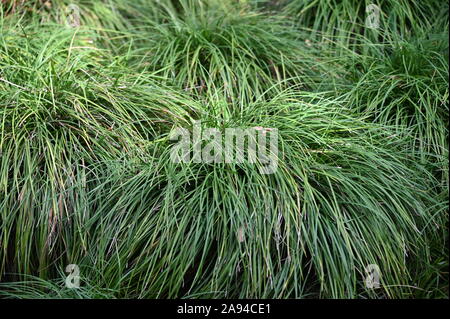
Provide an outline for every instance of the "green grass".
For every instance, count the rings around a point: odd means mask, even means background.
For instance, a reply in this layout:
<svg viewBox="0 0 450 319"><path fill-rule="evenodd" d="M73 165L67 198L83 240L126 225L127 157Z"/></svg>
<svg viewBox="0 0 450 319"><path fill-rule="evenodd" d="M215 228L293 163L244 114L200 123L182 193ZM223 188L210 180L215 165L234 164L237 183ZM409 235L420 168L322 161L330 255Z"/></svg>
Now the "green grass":
<svg viewBox="0 0 450 319"><path fill-rule="evenodd" d="M322 1L314 0L286 0L281 2L284 6L283 10L296 17L300 27L310 29L313 36L335 41L343 45L351 47L357 44L360 36L389 39L393 36L407 37L421 32L435 23L437 17L448 12L448 2L439 0L426 1L392 0L361 1L353 0L326 0ZM372 11L366 8L371 5L375 5L380 9L379 16L376 20L379 26L377 29L366 27L366 20Z"/></svg>
<svg viewBox="0 0 450 319"><path fill-rule="evenodd" d="M251 100L252 96L260 94L273 86L301 85L305 87L313 85L319 71L311 71L311 66L326 72L322 64L318 61L316 48L308 48L304 41L304 35L300 33L286 17L271 16L263 13L248 11L240 7L225 6L221 3L200 2L201 5L195 5L195 1L183 2L181 8L166 7L160 10L160 20L144 20L136 38L135 49L131 52L133 68L155 71L162 76L168 79L168 83L195 95L216 89L224 92L231 101L240 100Z"/></svg>
<svg viewBox="0 0 450 319"><path fill-rule="evenodd" d="M448 298L448 7L435 3L382 1L382 28L378 34L364 28L364 2L346 0L333 2L301 1L280 2L230 1L113 1L51 1L51 7L34 0L11 8L4 4L0 16L0 297L15 298ZM191 131L196 120L215 129L264 127L278 129L278 169L272 174L261 174L261 163L173 163L170 158L172 148L171 131L181 127ZM66 264L80 265L81 287L73 290L64 286ZM71 2L83 9L79 26L72 27L59 18ZM365 288L366 266L377 263L381 271L381 289Z"/></svg>
<svg viewBox="0 0 450 319"><path fill-rule="evenodd" d="M356 78L351 88L347 91L350 96L350 102L366 114L373 114L374 121L393 124L400 127L407 126L413 129L415 147L422 156L429 156L433 157L444 166L444 180L448 180L448 46L448 32L424 37L386 43L377 54L355 58L354 63L362 66L356 72Z"/></svg>

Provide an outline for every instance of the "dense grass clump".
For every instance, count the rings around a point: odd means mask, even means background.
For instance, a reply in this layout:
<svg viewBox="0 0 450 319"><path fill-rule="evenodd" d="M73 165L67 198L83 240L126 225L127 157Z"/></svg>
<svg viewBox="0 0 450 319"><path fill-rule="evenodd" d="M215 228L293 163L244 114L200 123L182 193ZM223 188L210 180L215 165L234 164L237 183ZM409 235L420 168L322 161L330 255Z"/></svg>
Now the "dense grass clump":
<svg viewBox="0 0 450 319"><path fill-rule="evenodd" d="M128 129L120 124L126 119L126 111L115 107L111 104L103 105L106 91L91 78L97 75L101 65L96 61L101 55L95 48L82 45L73 30L50 27L41 27L38 35L36 29L4 29L0 50L2 57L1 64L1 137L2 169L1 173L2 187L1 191L2 223L2 250L1 267L2 271L13 269L21 273L32 273L35 266L46 272L39 264L46 264L58 243L55 239L65 228L62 221L66 213L78 210L93 172L85 167L101 158L110 158L122 153L127 148L127 140L132 136L125 133ZM39 260L30 259L30 254L38 254ZM110 130L115 125L119 125L118 130Z"/></svg>
<svg viewBox="0 0 450 319"><path fill-rule="evenodd" d="M285 5L284 10L289 14L298 18L299 27L311 29L313 35L337 42L341 45L351 46L357 44L359 36L370 37L380 37L388 40L392 35L404 37L413 34L420 34L423 30L433 25L437 17L448 10L448 2L439 0L425 1L393 0L362 1L354 0L327 0L323 1L309 0L287 0L280 2Z"/></svg>
<svg viewBox="0 0 450 319"><path fill-rule="evenodd" d="M389 128L382 128L343 114L343 109L335 106L336 102L323 100L308 104L299 101L311 98L286 95L269 102L260 102L240 108L238 113L224 101L216 101L221 114L227 114L219 123L216 114L204 106L192 102L196 114L204 114L200 119L217 128L230 126L251 127L259 124L270 128L283 117L284 124L279 126L281 157L277 172L272 175L261 175L258 168L247 163L231 166L196 164L179 166L170 161L168 134L148 146L148 155L140 161L104 161L103 173L95 174L97 186L88 193L83 210L92 212L85 216L65 211L66 201L60 197L61 218L55 224L75 223L80 230L58 244L60 252L73 262L84 266L88 282L95 281L95 286L119 292L118 297L170 297L196 295L207 297L301 297L308 294L342 297L354 297L365 290L362 286L350 289L364 271L364 265L377 263L390 270L384 279L387 288L403 281L408 272L404 254L423 254L424 237L419 235L427 221L427 207L436 204L429 199L432 191L424 182L428 173L404 153L401 140L392 138ZM306 279L319 281L317 291L303 285ZM386 295L401 295L401 289L385 288ZM44 227L44 239L53 234L51 228ZM360 232L365 225L371 225L373 233ZM412 174L412 168L417 179L404 178ZM187 115L182 123L190 123ZM344 265L340 263L343 258L349 263ZM402 235L392 238L392 232ZM255 271L261 267L265 268L264 272ZM371 138L380 141L373 145ZM255 202L252 198L265 198ZM376 257L384 252L383 258Z"/></svg>
<svg viewBox="0 0 450 319"><path fill-rule="evenodd" d="M387 44L375 54L369 57L360 57L362 68L357 71L358 77L350 91L352 104L359 107L367 114L373 114L375 121L394 124L400 128L404 126L413 128L414 140L422 155L438 156L437 161L448 162L448 131L448 33L431 35L431 37L415 38L408 41L400 40Z"/></svg>
<svg viewBox="0 0 450 319"><path fill-rule="evenodd" d="M383 11L380 31L365 29L365 1L291 1L287 2L219 1L64 1L49 1L2 1L0 28L0 297L14 298L448 298L448 21L448 10L439 2L377 1ZM277 149L265 154L276 166L268 175L263 161L199 161L195 156L182 163L173 162L174 134L178 128L191 134L198 129L214 128L221 135L214 143L223 143L226 129L237 128L256 133L242 144L248 147L256 136L277 137ZM70 263L80 266L81 287L75 290L65 286L65 269ZM377 265L381 272L380 288L372 289L366 285L367 265ZM70 3L81 8L80 20L65 20ZM197 144L189 144L187 151L195 155Z"/></svg>
<svg viewBox="0 0 450 319"><path fill-rule="evenodd" d="M139 86L129 78L121 80L120 62L96 47L91 39L91 33L49 25L38 28L9 28L4 31L0 49L1 59L0 97L2 171L1 172L2 244L1 271L13 270L20 273L33 274L37 266L40 274L46 273L48 266L62 242L58 237L67 231L69 237L78 234L77 227L83 227L84 223L95 210L96 203L92 201L85 202L87 194L94 188L106 162L134 155L138 157L143 143L158 134L158 124L150 125L153 120L153 108L155 104L163 105L162 99L167 100L167 92L162 93L150 83L142 83L140 91L149 91L145 96L129 92L123 98L121 91L132 85ZM71 218L71 214L83 218L79 222ZM158 120L164 122L162 114ZM31 258L35 253L39 258Z"/></svg>
<svg viewBox="0 0 450 319"><path fill-rule="evenodd" d="M121 10L120 1L99 1L77 0L54 0L50 1L44 0L35 0L27 1L15 0L11 1L7 0L2 8L5 14L15 14L31 20L37 20L42 23L47 23L54 22L73 27L84 25L95 27L100 34L107 30L123 30L129 28L130 24L129 20L123 18L124 12Z"/></svg>
<svg viewBox="0 0 450 319"><path fill-rule="evenodd" d="M240 6L227 6L220 2L192 1L182 1L179 7L166 6L161 9L161 21L145 21L144 31L138 36L143 42L133 54L137 56L137 68L156 71L168 79L171 84L194 94L203 93L211 89L220 89L232 100L244 99L249 100L252 96L260 94L274 85L291 85L296 84L305 87L313 85L319 71L310 68L325 69L314 54L318 49L306 46L303 36L286 17L278 17L245 10ZM284 80L290 80L287 84Z"/></svg>

